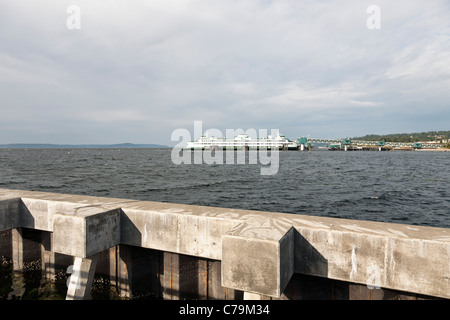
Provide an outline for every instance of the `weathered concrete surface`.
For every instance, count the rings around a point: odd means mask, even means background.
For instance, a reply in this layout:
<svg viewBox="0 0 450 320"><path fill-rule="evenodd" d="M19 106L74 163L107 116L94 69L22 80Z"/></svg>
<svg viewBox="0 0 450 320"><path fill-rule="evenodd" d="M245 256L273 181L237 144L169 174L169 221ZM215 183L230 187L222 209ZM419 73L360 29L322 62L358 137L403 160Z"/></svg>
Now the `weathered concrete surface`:
<svg viewBox="0 0 450 320"><path fill-rule="evenodd" d="M83 258L88 257L119 244L120 242L120 209L106 210L100 207L82 207L66 212L58 212L53 215L53 238L54 244L53 251L60 253Z"/></svg>
<svg viewBox="0 0 450 320"><path fill-rule="evenodd" d="M243 224L237 228L225 234L223 238L222 273L222 284L226 287L242 290L246 292L255 292L270 296L278 297L281 295L294 272L294 228L289 228L285 233L281 232L264 232L255 236L246 232L248 227Z"/></svg>
<svg viewBox="0 0 450 320"><path fill-rule="evenodd" d="M450 244L446 235L446 231L442 230L442 236L434 235L434 230L412 227L409 231L423 231L419 238L413 238L411 232L399 234L401 228L406 226L396 226L395 233L390 234L386 227L379 224L370 224L371 229L364 228L363 234L353 232L349 230L321 230L301 229L297 239L295 272L364 284L375 287L382 287L398 290L428 294L441 297L449 297L450 293L449 281L450 269L449 263L450 253ZM425 239L428 234L432 239ZM384 234L375 232L382 230ZM359 228L363 224L359 223Z"/></svg>
<svg viewBox="0 0 450 320"><path fill-rule="evenodd" d="M0 231L12 229L21 226L21 221L19 221L21 215L20 211L22 207L22 203L20 198L13 198L9 199L7 197L4 201L0 199Z"/></svg>
<svg viewBox="0 0 450 320"><path fill-rule="evenodd" d="M221 260L222 252L222 235L239 222L233 220L228 217L212 216L208 215L207 207L201 207L178 205L167 205L167 203L147 202L139 202L120 207L123 211L121 222L121 242L125 244L133 245L165 251L219 260Z"/></svg>
<svg viewBox="0 0 450 320"><path fill-rule="evenodd" d="M7 229L22 226L56 233L63 220L69 224L61 229L74 233L66 236L72 239L83 239L80 243L100 243L106 229L119 225L120 243L222 261L222 282L243 291L277 297L292 272L369 285L439 297L450 298L450 230L446 229L300 215L219 208L119 199L0 189L0 228ZM114 212L120 208L120 221L107 222L108 228L99 221L95 229L77 225L77 218L70 219L70 213L80 209L94 212L93 217L101 217L103 212ZM73 254L87 255L106 246L100 245L87 249L75 248ZM65 237L54 237L54 246L62 250ZM107 236L109 245L116 242L117 237Z"/></svg>

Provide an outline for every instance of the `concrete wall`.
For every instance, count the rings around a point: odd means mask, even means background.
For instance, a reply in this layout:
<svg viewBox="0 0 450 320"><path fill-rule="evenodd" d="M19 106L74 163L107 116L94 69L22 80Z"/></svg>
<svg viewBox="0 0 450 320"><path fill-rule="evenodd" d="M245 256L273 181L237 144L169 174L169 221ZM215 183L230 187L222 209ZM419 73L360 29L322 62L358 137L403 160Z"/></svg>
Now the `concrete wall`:
<svg viewBox="0 0 450 320"><path fill-rule="evenodd" d="M111 277L116 279L124 294L130 296L146 283L156 295L167 299L177 297L223 298L238 299L244 296L280 299L308 298L315 295L325 298L345 298L428 297L450 298L450 230L448 229L277 213L107 198L0 189L0 231L21 228L39 230L52 237L51 253L87 259L108 253L111 263L108 270ZM139 278L147 281L132 281ZM101 262L96 269L102 268Z"/></svg>

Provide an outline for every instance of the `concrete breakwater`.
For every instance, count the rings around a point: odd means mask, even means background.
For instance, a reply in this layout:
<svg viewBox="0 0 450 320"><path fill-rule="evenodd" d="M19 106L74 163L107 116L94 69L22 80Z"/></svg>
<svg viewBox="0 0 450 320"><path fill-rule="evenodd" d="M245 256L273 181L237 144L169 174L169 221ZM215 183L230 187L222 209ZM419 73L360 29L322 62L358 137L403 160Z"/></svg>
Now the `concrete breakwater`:
<svg viewBox="0 0 450 320"><path fill-rule="evenodd" d="M72 269L66 299L88 299L93 277L97 273L107 274L122 296L132 298L140 291L152 292L156 298L173 299L193 298L198 299L327 299L450 298L450 229L279 213L132 200L16 190L0 189L0 255L11 256L15 270L20 271L26 261L40 258L44 275L51 279L57 268Z"/></svg>

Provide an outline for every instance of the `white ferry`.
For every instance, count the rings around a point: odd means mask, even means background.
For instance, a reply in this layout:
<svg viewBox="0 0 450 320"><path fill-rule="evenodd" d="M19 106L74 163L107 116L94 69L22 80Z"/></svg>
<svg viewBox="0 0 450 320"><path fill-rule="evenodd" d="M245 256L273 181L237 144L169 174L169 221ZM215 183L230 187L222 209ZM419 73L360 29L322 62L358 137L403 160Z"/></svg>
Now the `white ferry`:
<svg viewBox="0 0 450 320"><path fill-rule="evenodd" d="M270 150L298 150L298 146L296 141L291 141L283 135L278 134L275 138L269 135L267 138L251 138L245 134L240 134L233 138L210 137L206 134L201 136L198 140L189 142L184 149L191 150L195 150L202 149L200 150L209 149L214 150L214 149L253 150L265 149Z"/></svg>

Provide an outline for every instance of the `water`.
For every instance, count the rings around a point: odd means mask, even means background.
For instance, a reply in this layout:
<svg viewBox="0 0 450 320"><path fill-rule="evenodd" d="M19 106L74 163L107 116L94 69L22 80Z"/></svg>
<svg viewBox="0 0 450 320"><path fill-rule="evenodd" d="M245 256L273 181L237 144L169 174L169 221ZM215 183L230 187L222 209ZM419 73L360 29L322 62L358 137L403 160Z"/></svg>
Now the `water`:
<svg viewBox="0 0 450 320"><path fill-rule="evenodd" d="M279 153L280 166L277 175L265 176L260 175L261 165L239 165L235 164L213 165L174 165L171 160L171 149L0 149L0 188L17 189L155 201L269 211L408 224L450 228L450 195L448 187L450 183L450 152L334 152L324 151ZM23 274L13 274L10 260L2 260L0 267L0 299L65 299L67 274L58 274L55 283L41 278L41 268L38 264ZM95 279L92 292L93 299L118 299L117 295L104 279Z"/></svg>
<svg viewBox="0 0 450 320"><path fill-rule="evenodd" d="M212 165L204 164L176 165L171 162L171 149L0 149L0 188L18 189L143 200L281 212L310 215L450 228L450 170L450 152L334 152L317 150L310 152L279 152L280 167L277 174L270 176L260 175L261 164L243 165L234 164Z"/></svg>

